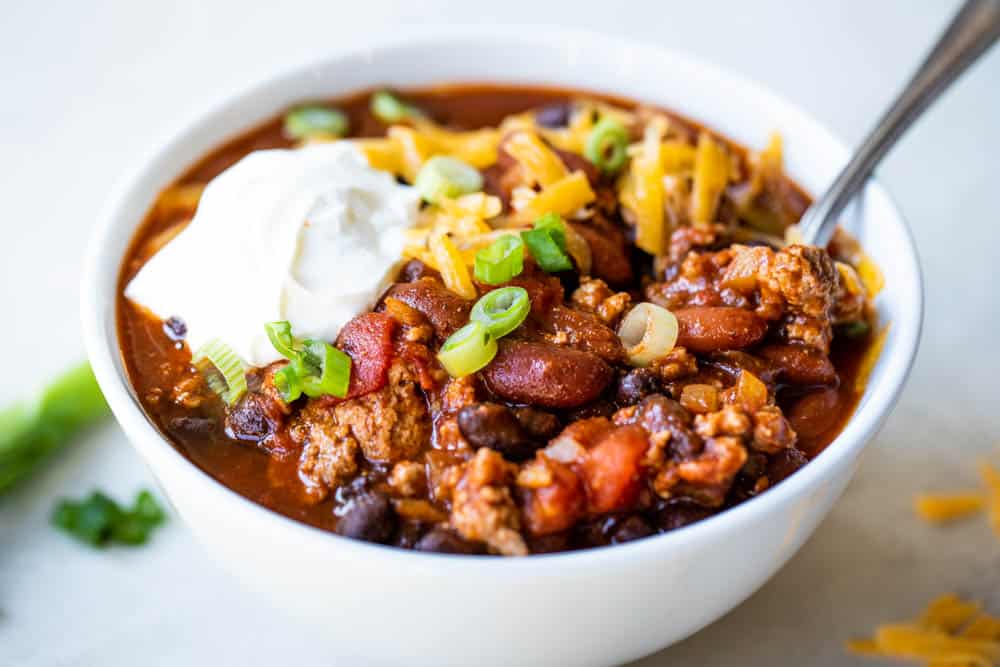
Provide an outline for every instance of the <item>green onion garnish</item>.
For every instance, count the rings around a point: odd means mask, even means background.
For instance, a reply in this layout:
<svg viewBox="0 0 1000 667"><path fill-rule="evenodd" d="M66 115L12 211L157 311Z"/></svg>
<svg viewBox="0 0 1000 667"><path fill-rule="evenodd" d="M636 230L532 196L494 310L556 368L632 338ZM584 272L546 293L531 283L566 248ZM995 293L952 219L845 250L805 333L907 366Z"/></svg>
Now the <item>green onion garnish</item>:
<svg viewBox="0 0 1000 667"><path fill-rule="evenodd" d="M279 392L283 401L290 403L298 399L303 393L303 389L302 379L299 372L300 364L293 362L275 371L273 377L274 383Z"/></svg>
<svg viewBox="0 0 1000 667"><path fill-rule="evenodd" d="M302 351L296 347L296 342L292 334L290 322L286 321L277 321L265 324L265 330L270 341L274 347L280 354L288 359L295 359Z"/></svg>
<svg viewBox="0 0 1000 667"><path fill-rule="evenodd" d="M407 119L424 116L423 112L415 106L402 101L390 92L383 90L373 94L370 100L370 111L378 120L387 125L395 124Z"/></svg>
<svg viewBox="0 0 1000 667"><path fill-rule="evenodd" d="M53 524L78 539L94 546L104 546L112 542L129 545L140 545L146 542L153 529L165 520L166 514L149 491L140 491L131 508L126 509L101 492L95 491L83 501L61 500L54 510L51 519Z"/></svg>
<svg viewBox="0 0 1000 667"><path fill-rule="evenodd" d="M844 334L847 338L858 339L867 336L871 330L870 324L866 321L862 320L851 322L839 327L839 332Z"/></svg>
<svg viewBox="0 0 1000 667"><path fill-rule="evenodd" d="M462 377L472 374L486 366L493 359L497 352L497 344L496 340L482 323L477 321L471 321L449 337L439 351L437 358L447 372L453 377Z"/></svg>
<svg viewBox="0 0 1000 667"><path fill-rule="evenodd" d="M509 333L515 329L526 319L531 307L530 299L527 291L521 287L509 286L490 291L475 303L470 315L471 320L482 323L494 338L499 338Z"/></svg>
<svg viewBox="0 0 1000 667"><path fill-rule="evenodd" d="M629 138L628 132L622 124L610 117L603 117L595 124L587 138L584 149L584 155L590 161L604 174L613 174L617 172L624 166L627 159L627 149Z"/></svg>
<svg viewBox="0 0 1000 667"><path fill-rule="evenodd" d="M195 352L192 358L193 365L204 374L211 389L220 396L227 405L233 405L247 390L246 374L247 368L241 358L227 345L217 338L208 342Z"/></svg>
<svg viewBox="0 0 1000 667"><path fill-rule="evenodd" d="M284 132L287 137L294 139L303 139L316 136L330 136L337 137L345 135L348 131L349 123L347 115L340 110L317 106L302 106L288 112L284 119Z"/></svg>
<svg viewBox="0 0 1000 667"><path fill-rule="evenodd" d="M443 198L452 198L481 190L483 186L483 178L478 170L464 162L452 157L439 155L431 158L421 167L413 184L424 200L430 203L437 203Z"/></svg>
<svg viewBox="0 0 1000 667"><path fill-rule="evenodd" d="M475 257L474 268L474 277L480 282L492 285L500 284L508 281L522 272L523 268L524 245L522 240L516 236L511 234L502 236L496 240L489 246L478 251Z"/></svg>
<svg viewBox="0 0 1000 667"><path fill-rule="evenodd" d="M346 396L349 384L352 359L344 352L323 341L307 340L303 343L304 353L298 362L293 362L300 372L302 392L311 397L330 395L342 398ZM307 369L307 373L301 373L302 366Z"/></svg>
<svg viewBox="0 0 1000 667"><path fill-rule="evenodd" d="M536 220L532 230L521 232L521 238L540 267L545 271L551 273L573 269L573 265L566 251L565 227L559 216L553 213L547 213Z"/></svg>

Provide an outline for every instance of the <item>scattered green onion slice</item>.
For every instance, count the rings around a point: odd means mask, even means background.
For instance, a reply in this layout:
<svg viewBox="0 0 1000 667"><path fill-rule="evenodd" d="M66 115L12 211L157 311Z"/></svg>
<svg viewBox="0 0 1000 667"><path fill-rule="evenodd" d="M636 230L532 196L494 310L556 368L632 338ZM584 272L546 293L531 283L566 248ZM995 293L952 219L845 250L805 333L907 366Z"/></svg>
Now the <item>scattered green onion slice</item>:
<svg viewBox="0 0 1000 667"><path fill-rule="evenodd" d="M345 135L348 131L349 123L347 115L340 110L317 106L302 106L288 112L284 119L284 133L291 139L303 139L314 136L333 136L337 137Z"/></svg>
<svg viewBox="0 0 1000 667"><path fill-rule="evenodd" d="M574 268L566 250L566 244L565 229L561 220L558 215L549 212L536 220L532 230L521 232L521 238L540 267L545 271L550 273L568 270Z"/></svg>
<svg viewBox="0 0 1000 667"><path fill-rule="evenodd" d="M279 392L283 401L290 403L298 399L303 394L303 386L301 377L299 372L300 364L296 362L292 362L275 372L273 376L274 383Z"/></svg>
<svg viewBox="0 0 1000 667"><path fill-rule="evenodd" d="M126 509L105 494L95 491L83 501L61 500L55 508L51 518L52 524L78 539L93 546L104 546L111 542L129 545L138 545L146 542L153 529L165 520L166 515L150 492L144 490L138 494L131 508Z"/></svg>
<svg viewBox="0 0 1000 667"><path fill-rule="evenodd" d="M508 281L522 272L523 268L524 245L522 239L512 234L500 237L487 247L478 251L475 257L474 268L474 277L480 282L492 285L500 284Z"/></svg>
<svg viewBox="0 0 1000 667"><path fill-rule="evenodd" d="M303 343L304 353L298 362L292 362L300 372L302 392L311 397L330 395L342 398L346 396L349 384L351 367L351 358L344 352L323 341L307 340ZM303 366L308 370L305 374L300 371Z"/></svg>
<svg viewBox="0 0 1000 667"><path fill-rule="evenodd" d="M485 325L477 321L471 321L449 337L441 348L437 356L444 369L453 377L461 377L469 375L483 368L493 359L497 352L497 342Z"/></svg>
<svg viewBox="0 0 1000 667"><path fill-rule="evenodd" d="M439 155L431 158L422 166L415 180L414 185L424 200L430 203L437 203L443 198L452 198L481 190L483 186L482 176L478 170L464 162L452 157Z"/></svg>
<svg viewBox="0 0 1000 667"><path fill-rule="evenodd" d="M223 401L232 406L247 390L246 374L247 368L241 358L227 345L217 338L208 342L195 352L192 358L193 365L204 374L211 389L222 397Z"/></svg>
<svg viewBox="0 0 1000 667"><path fill-rule="evenodd" d="M863 338L869 334L871 330L871 326L867 321L861 320L848 323L840 327L840 332L844 334L847 338L856 339Z"/></svg>
<svg viewBox="0 0 1000 667"><path fill-rule="evenodd" d="M604 174L615 174L624 166L627 159L627 149L629 138L627 130L621 123L610 117L603 117L595 124L587 138L584 149L584 155L591 162Z"/></svg>
<svg viewBox="0 0 1000 667"><path fill-rule="evenodd" d="M494 338L499 338L509 333L515 329L526 319L531 307L530 299L527 291L523 287L509 286L490 291L476 302L471 312L471 320L482 323Z"/></svg>
<svg viewBox="0 0 1000 667"><path fill-rule="evenodd" d="M292 334L290 322L286 321L276 321L265 324L265 330L270 341L274 347L280 354L288 359L294 359L301 353L296 348L296 342Z"/></svg>
<svg viewBox="0 0 1000 667"><path fill-rule="evenodd" d="M641 302L629 311L619 325L618 334L625 349L627 358L630 364L637 367L646 367L670 353L676 344L679 330L678 319L669 310L648 302Z"/></svg>
<svg viewBox="0 0 1000 667"><path fill-rule="evenodd" d="M404 102L388 91L383 90L372 94L370 101L370 110L375 117L384 124L389 125L397 123L409 118L420 117L424 115L422 111L413 105Z"/></svg>

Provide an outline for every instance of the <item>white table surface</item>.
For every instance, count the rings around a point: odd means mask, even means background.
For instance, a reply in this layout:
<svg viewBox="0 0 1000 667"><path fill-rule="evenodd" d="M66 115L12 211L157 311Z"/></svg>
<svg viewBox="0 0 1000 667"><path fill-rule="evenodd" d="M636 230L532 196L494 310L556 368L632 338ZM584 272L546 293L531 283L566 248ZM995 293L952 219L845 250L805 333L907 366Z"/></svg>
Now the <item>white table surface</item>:
<svg viewBox="0 0 1000 667"><path fill-rule="evenodd" d="M78 332L77 293L82 246L111 183L183 120L224 93L284 63L298 62L329 45L364 40L365 30L426 22L545 22L597 28L682 49L759 80L802 106L850 142L856 142L903 80L954 7L954 2L899 0L881 2L629 3L577 0L560 9L532 0L493 2L309 2L285 0L268 12L245 0L152 2L41 2L4 0L0 7L0 219L6 243L0 244L0 345L5 350L0 401L14 398L27 380L55 371L83 354ZM955 590L982 598L1000 613L1000 545L982 520L943 530L927 527L912 517L911 495L919 490L962 487L975 483L974 459L990 453L1000 458L1000 392L996 388L1000 303L996 291L1000 212L1000 48L973 69L905 139L880 171L913 226L927 275L927 315L923 346L904 396L842 501L801 552L764 588L726 618L641 665L853 665L840 649L842 641L884 620L906 617L939 592ZM175 517L145 549L94 551L82 547L50 529L46 519L56 498L101 487L124 499L153 481L116 426L109 424L70 449L39 475L0 499L0 665L242 665L300 664L313 660L308 634L249 598Z"/></svg>

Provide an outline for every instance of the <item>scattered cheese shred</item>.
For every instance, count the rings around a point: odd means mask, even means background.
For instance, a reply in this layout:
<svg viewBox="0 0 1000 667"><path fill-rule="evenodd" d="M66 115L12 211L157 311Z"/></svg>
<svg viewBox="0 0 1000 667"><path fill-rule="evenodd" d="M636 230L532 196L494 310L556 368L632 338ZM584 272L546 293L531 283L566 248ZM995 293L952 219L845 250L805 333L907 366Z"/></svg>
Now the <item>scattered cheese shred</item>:
<svg viewBox="0 0 1000 667"><path fill-rule="evenodd" d="M533 221L545 213L555 213L563 217L568 217L593 201L596 197L585 174L581 171L576 171L571 174L545 187L533 197L522 202L520 207L517 211L517 219L523 221Z"/></svg>
<svg viewBox="0 0 1000 667"><path fill-rule="evenodd" d="M673 175L689 173L694 169L696 147L679 140L669 140L662 143L661 161L664 173Z"/></svg>
<svg viewBox="0 0 1000 667"><path fill-rule="evenodd" d="M876 333L871 343L860 360L855 380L855 385L856 391L863 392L868 383L870 375L879 359L890 329L891 324L888 324Z"/></svg>
<svg viewBox="0 0 1000 667"><path fill-rule="evenodd" d="M513 134L505 141L504 148L507 153L517 161L529 184L536 184L542 187L548 186L563 179L568 175L568 171L560 158L547 146L540 139L535 132L520 131Z"/></svg>
<svg viewBox="0 0 1000 667"><path fill-rule="evenodd" d="M918 621L882 625L877 629L873 638L846 642L848 652L869 657L901 658L922 661L929 667L990 667L1000 661L1000 619L982 613L977 603L962 600L957 595L947 594L931 602Z"/></svg>
<svg viewBox="0 0 1000 667"><path fill-rule="evenodd" d="M723 145L716 141L707 132L702 132L699 137L695 154L691 204L691 219L694 224L701 225L713 223L722 192L729 180L732 166L728 153Z"/></svg>
<svg viewBox="0 0 1000 667"><path fill-rule="evenodd" d="M632 151L633 155L628 169L619 182L619 198L636 227L636 246L652 255L663 254L669 233L665 226L664 196L663 139L667 126L666 119L657 117L651 120L646 126L642 143Z"/></svg>
<svg viewBox="0 0 1000 667"><path fill-rule="evenodd" d="M861 256L857 265L858 274L870 297L873 298L879 294L884 287L885 283L884 277L879 267L871 257L862 252Z"/></svg>
<svg viewBox="0 0 1000 667"><path fill-rule="evenodd" d="M918 515L924 520L935 523L944 523L968 517L982 511L986 504L986 500L982 494L977 492L961 492L950 494L920 494L915 500L915 509Z"/></svg>
<svg viewBox="0 0 1000 667"><path fill-rule="evenodd" d="M1000 471L990 464L984 461L980 465L980 472L982 479L990 494L989 503L990 523L993 530L999 538L1000 536Z"/></svg>
<svg viewBox="0 0 1000 667"><path fill-rule="evenodd" d="M472 282L470 274L464 258L452 240L445 234L435 234L429 240L429 248L440 272L442 280L448 289L467 299L474 299L478 296L476 289Z"/></svg>

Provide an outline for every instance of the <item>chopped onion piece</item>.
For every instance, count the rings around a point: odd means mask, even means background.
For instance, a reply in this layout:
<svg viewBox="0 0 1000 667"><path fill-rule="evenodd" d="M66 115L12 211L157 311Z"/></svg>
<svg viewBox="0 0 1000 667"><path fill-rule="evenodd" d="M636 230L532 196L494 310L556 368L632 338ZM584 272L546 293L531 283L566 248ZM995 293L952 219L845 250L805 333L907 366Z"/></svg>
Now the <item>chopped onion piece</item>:
<svg viewBox="0 0 1000 667"><path fill-rule="evenodd" d="M618 334L625 348L629 363L639 367L646 367L656 360L665 357L674 347L678 337L678 323L676 317L668 310L648 302L638 303L625 317L619 327Z"/></svg>

